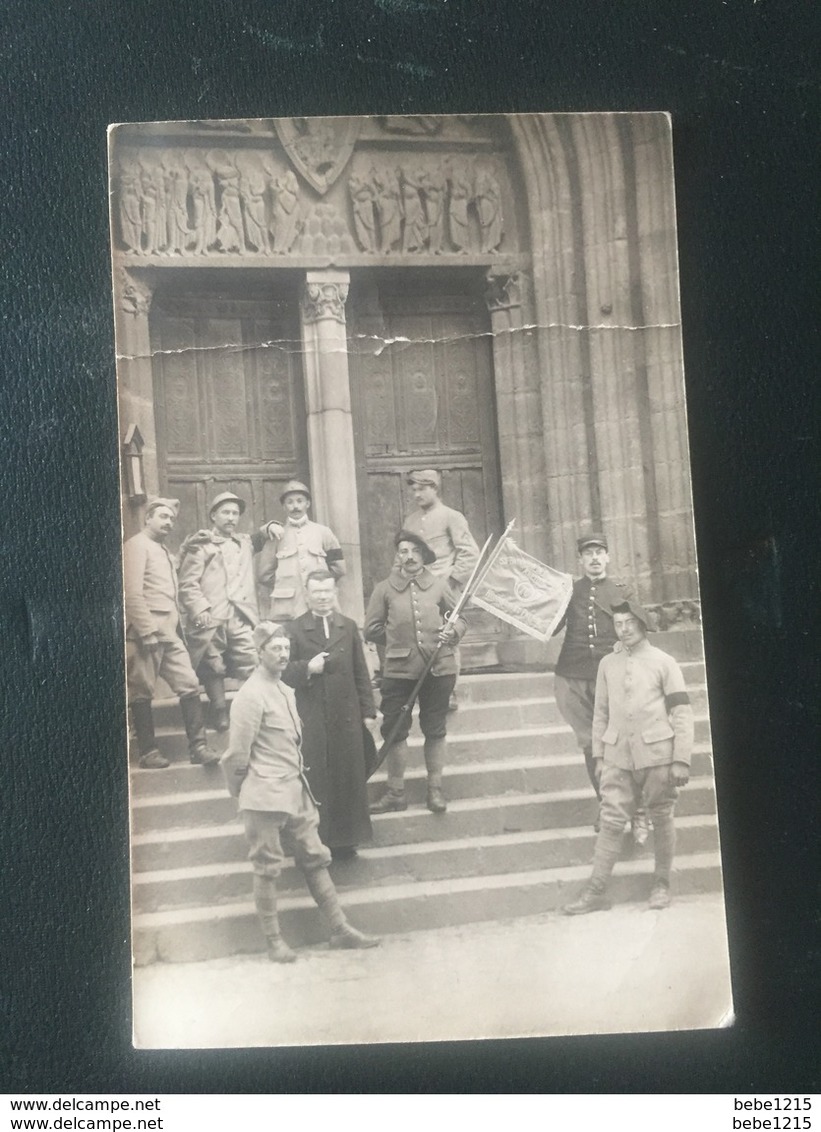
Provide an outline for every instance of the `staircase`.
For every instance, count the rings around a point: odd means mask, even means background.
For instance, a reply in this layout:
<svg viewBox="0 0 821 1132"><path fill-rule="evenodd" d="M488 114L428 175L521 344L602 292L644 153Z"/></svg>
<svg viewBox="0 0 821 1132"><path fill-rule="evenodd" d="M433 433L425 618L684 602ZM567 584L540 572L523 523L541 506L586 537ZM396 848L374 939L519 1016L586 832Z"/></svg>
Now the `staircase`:
<svg viewBox="0 0 821 1132"><path fill-rule="evenodd" d="M424 806L425 788L420 734L415 723L410 739L412 768L408 778L409 810L373 817L374 838L352 862L334 862L330 869L353 924L368 933L385 934L491 919L496 920L554 910L574 893L588 874L594 846L595 801L575 739L557 712L551 672L465 674L459 681L460 710L449 716L448 761L445 784L450 807L445 815L431 815ZM159 741L173 762L167 771L132 770L133 943L135 962L191 961L263 949L251 895L251 874L242 827L218 769L190 766L175 702L155 703ZM696 715L696 743L689 785L681 792L677 810L678 841L674 892L681 894L719 890L721 881L704 669L688 633L656 634L653 640L680 657ZM283 932L292 944L320 943L327 936L298 869L285 866L280 881ZM626 856L617 866L611 888L615 901L645 899L653 860L651 839L645 848ZM381 791L385 777L380 775L369 785L374 797ZM226 738L212 735L215 746Z"/></svg>

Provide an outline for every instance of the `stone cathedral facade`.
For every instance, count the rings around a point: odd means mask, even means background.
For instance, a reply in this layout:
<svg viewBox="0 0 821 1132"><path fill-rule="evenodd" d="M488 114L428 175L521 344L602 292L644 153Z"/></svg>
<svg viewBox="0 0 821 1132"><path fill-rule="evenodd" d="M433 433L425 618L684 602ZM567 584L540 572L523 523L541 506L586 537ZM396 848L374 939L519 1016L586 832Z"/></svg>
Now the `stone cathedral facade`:
<svg viewBox="0 0 821 1132"><path fill-rule="evenodd" d="M121 441L139 439L140 483L123 474L125 535L139 528L144 495L159 492L181 499L178 538L206 523L206 501L229 487L249 500L248 528L280 515L280 486L294 476L311 484L314 517L337 532L348 564L342 607L361 620L363 602L393 561L392 537L408 508L403 475L414 467L441 470L444 501L465 512L479 543L516 517L514 536L525 551L562 570L575 571L577 531L602 528L611 540L611 571L633 581L663 628L692 626L699 618L681 345L670 120L664 114L614 114L334 118L168 123L114 127L111 134L111 196ZM488 664L515 645L506 627L490 619L483 629Z"/></svg>

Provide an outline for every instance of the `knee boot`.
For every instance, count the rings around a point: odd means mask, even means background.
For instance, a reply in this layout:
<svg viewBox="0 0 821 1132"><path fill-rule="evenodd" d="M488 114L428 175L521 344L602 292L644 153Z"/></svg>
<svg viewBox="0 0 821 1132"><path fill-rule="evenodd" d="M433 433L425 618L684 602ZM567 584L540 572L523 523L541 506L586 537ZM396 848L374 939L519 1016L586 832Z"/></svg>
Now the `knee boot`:
<svg viewBox="0 0 821 1132"><path fill-rule="evenodd" d="M670 878L675 848L675 828L672 813L662 817L653 815L655 865L653 882L649 903L651 908L662 909L670 904Z"/></svg>
<svg viewBox="0 0 821 1132"><path fill-rule="evenodd" d="M208 765L218 762L220 756L207 746L204 715L200 698L198 693L180 698L180 706L188 742L190 761L195 764Z"/></svg>
<svg viewBox="0 0 821 1132"><path fill-rule="evenodd" d="M214 728L218 732L226 732L229 728L229 715L226 701L224 677L220 676L206 676L202 681L211 706L211 716Z"/></svg>
<svg viewBox="0 0 821 1132"><path fill-rule="evenodd" d="M170 765L169 761L158 749L155 736L151 701L146 700L132 702L131 708L133 724L139 753L139 763L142 768L149 769L164 769Z"/></svg>
<svg viewBox="0 0 821 1132"><path fill-rule="evenodd" d="M269 960L273 962L288 963L295 961L297 956L282 939L278 919L276 878L254 873L253 882L253 890L256 909L262 930L266 938Z"/></svg>
<svg viewBox="0 0 821 1132"><path fill-rule="evenodd" d="M327 923L330 930L330 947L334 949L360 949L376 947L380 941L376 938L368 936L358 931L349 924L341 907L336 889L326 868L305 871L305 879L309 890Z"/></svg>
<svg viewBox="0 0 821 1132"><path fill-rule="evenodd" d="M564 906L562 910L566 915L578 915L599 910L607 910L611 905L605 894L607 884L620 852L623 834L623 830L607 825L603 825L597 837L591 876L578 900Z"/></svg>
<svg viewBox="0 0 821 1132"><path fill-rule="evenodd" d="M442 813L446 811L447 803L442 788L442 779L446 750L446 740L443 736L436 738L426 738L424 744L424 755L428 779L427 788L427 808L434 813Z"/></svg>
<svg viewBox="0 0 821 1132"><path fill-rule="evenodd" d="M407 809L407 803L404 787L404 778L408 752L407 741L400 741L391 745L386 756L387 778L387 788L380 799L369 806L369 813L377 814L395 811L403 811Z"/></svg>

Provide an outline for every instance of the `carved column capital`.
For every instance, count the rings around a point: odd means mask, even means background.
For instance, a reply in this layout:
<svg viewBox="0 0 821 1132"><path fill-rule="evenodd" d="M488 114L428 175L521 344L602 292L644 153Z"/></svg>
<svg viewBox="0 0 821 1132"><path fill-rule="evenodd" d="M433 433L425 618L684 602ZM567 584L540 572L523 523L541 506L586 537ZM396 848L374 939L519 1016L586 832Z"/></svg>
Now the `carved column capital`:
<svg viewBox="0 0 821 1132"><path fill-rule="evenodd" d="M348 295L349 286L347 276L344 280L340 278L312 279L309 272L302 298L302 312L304 322L308 324L317 322L324 319L332 319L340 323L345 324L345 305Z"/></svg>
<svg viewBox="0 0 821 1132"><path fill-rule="evenodd" d="M490 268L486 273L485 277L488 285L485 294L485 300L490 311L508 309L521 306L523 279L520 272L495 268Z"/></svg>
<svg viewBox="0 0 821 1132"><path fill-rule="evenodd" d="M153 288L145 280L135 278L128 270L123 270L120 291L120 307L123 312L129 315L147 317L153 297Z"/></svg>

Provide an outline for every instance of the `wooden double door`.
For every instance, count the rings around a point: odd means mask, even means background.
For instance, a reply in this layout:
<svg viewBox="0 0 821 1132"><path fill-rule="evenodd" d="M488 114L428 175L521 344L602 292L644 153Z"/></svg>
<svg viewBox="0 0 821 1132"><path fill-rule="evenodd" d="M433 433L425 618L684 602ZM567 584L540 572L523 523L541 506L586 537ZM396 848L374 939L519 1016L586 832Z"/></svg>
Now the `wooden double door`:
<svg viewBox="0 0 821 1132"><path fill-rule="evenodd" d="M408 288L400 271L398 288L371 276L352 282L348 304L349 368L357 481L350 490L357 495L365 601L377 581L388 574L394 558L393 537L414 505L405 481L408 470L432 467L441 472L443 501L465 513L478 543L502 527L489 316L481 295L459 285L431 287L424 278ZM230 489L248 501L244 530L252 530L266 519L283 517L279 497L283 484L294 475L310 483L299 315L295 288L292 296L265 295L234 298L204 293L157 294L152 307L151 324L159 471L162 490L182 502L174 542L208 523L208 503L217 493ZM334 452L312 453L312 460L334 460ZM499 623L481 629L493 636Z"/></svg>

